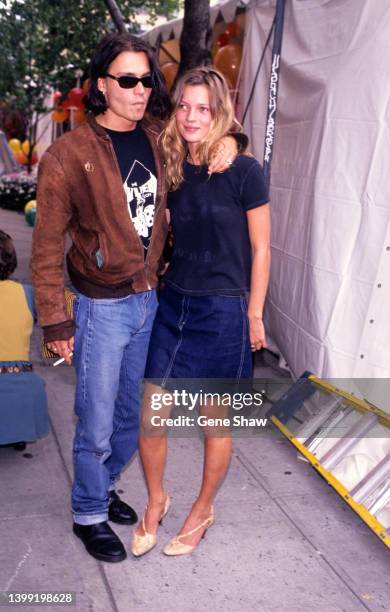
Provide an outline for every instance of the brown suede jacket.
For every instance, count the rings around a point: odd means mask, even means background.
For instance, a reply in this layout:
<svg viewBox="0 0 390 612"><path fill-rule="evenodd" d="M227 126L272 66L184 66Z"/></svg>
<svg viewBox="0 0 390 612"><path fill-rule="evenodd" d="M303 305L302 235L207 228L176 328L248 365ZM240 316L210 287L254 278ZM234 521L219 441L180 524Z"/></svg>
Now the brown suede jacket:
<svg viewBox="0 0 390 612"><path fill-rule="evenodd" d="M157 145L157 138L163 126L144 119L141 125L152 147L157 173L157 191L154 222L149 249L145 261L143 246L128 212L127 202L118 165L110 137L91 115L85 123L56 140L43 156L39 166L36 222L33 239L32 262L32 275L39 321L44 331L45 342L70 338L74 334L75 326L66 311L64 292L64 258L65 236L68 231L73 243L67 255L67 265L70 278L77 290L91 298L106 298L121 297L156 287L162 252L168 229L164 212L166 204L166 188L163 164Z"/></svg>

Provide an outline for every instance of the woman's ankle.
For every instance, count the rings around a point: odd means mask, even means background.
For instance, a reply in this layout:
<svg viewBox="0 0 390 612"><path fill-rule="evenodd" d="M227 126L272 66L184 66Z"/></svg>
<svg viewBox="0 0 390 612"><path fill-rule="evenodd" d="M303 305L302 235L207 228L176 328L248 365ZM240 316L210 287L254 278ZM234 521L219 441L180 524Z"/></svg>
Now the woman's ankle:
<svg viewBox="0 0 390 612"><path fill-rule="evenodd" d="M212 500L196 500L193 505L192 508L191 512L195 513L197 515L209 515L211 511L212 505L213 504Z"/></svg>
<svg viewBox="0 0 390 612"><path fill-rule="evenodd" d="M167 494L163 491L161 491L161 492L157 494L153 494L153 496L150 496L149 499L148 503L148 507L152 507L164 505L166 501L167 497Z"/></svg>

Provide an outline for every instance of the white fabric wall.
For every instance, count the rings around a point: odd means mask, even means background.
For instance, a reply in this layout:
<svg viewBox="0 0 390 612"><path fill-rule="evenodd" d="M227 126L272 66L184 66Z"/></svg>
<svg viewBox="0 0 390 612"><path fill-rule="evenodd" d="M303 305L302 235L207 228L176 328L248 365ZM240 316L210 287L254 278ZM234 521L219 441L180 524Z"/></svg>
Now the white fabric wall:
<svg viewBox="0 0 390 612"><path fill-rule="evenodd" d="M296 377L308 369L320 377L390 377L390 135L389 131L390 3L386 0L286 0L286 6L276 132L271 179L272 233L272 271L266 313L266 330ZM275 0L252 0L246 20L247 27L242 74L242 107L246 102L257 66L275 12ZM255 156L262 160L271 51L267 52L245 125Z"/></svg>

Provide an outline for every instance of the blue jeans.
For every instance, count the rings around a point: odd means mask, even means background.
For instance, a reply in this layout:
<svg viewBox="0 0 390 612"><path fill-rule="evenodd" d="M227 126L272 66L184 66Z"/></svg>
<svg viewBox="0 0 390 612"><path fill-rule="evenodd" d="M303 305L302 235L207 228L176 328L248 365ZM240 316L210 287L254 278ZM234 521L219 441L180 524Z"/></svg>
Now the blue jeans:
<svg viewBox="0 0 390 612"><path fill-rule="evenodd" d="M138 443L140 396L140 383L143 378L151 330L157 307L156 291L152 290L118 299L94 299L78 294L74 306L76 324L74 362L77 376L75 406L75 411L78 418L73 448L74 464L74 482L72 492L72 509L75 522L86 526L107 520L109 494L124 467L136 451Z"/></svg>

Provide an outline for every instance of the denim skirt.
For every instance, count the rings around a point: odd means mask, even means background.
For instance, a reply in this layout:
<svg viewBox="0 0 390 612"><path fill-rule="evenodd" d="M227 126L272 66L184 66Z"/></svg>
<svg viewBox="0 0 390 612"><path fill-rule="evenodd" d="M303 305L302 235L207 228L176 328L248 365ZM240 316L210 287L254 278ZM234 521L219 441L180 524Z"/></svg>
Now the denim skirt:
<svg viewBox="0 0 390 612"><path fill-rule="evenodd" d="M238 380L252 377L252 356L250 348L247 312L247 300L244 295L234 296L211 295L197 296L179 293L167 285L161 291L159 305L151 336L145 375L145 378L159 379L162 385L167 378L222 378Z"/></svg>

